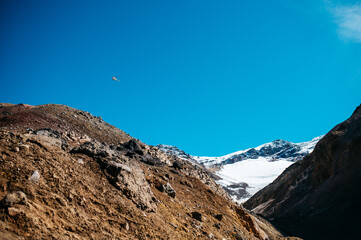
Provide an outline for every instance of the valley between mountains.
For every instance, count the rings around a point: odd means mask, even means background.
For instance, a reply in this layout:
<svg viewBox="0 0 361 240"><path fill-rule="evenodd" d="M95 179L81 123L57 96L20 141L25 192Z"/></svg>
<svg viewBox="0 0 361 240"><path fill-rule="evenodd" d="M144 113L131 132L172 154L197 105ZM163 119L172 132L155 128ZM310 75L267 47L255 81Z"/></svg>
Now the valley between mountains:
<svg viewBox="0 0 361 240"><path fill-rule="evenodd" d="M203 157L193 156L184 152L176 147L167 145L157 145L157 147L166 153L170 154L191 162L202 165L216 174L217 183L221 185L234 200L240 203L244 202L261 189L273 181L288 167L295 162L301 160L303 157L312 152L316 144L323 136L315 138L308 142L297 143L293 143L283 140L276 140L272 142L261 145L257 147L239 151L220 157Z"/></svg>
<svg viewBox="0 0 361 240"><path fill-rule="evenodd" d="M2 103L0 108L0 239L301 239L357 239L361 234L361 209L358 201L361 196L361 105L356 109L350 118L338 125L325 135L303 143L293 143L283 140L278 140L256 147L219 157L194 157L175 147L166 145L150 146L89 113L63 105L49 104L36 106Z"/></svg>

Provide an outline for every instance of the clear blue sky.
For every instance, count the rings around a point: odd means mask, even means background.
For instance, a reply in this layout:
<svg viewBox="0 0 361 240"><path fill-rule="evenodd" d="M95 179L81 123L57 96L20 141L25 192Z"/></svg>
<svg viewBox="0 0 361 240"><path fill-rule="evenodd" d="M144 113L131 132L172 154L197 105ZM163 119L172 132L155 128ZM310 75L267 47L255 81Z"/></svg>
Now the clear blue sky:
<svg viewBox="0 0 361 240"><path fill-rule="evenodd" d="M194 155L218 156L242 149L253 147L277 139L283 139L295 142L306 141L327 132L334 126L347 118L361 102L361 6L355 1L289 0L231 1L200 0L194 1L94 1L36 1L1 0L0 5L0 102L23 103L34 105L50 103L64 104L91 112L146 143L153 145L160 143L175 145ZM110 80L114 75L119 77L120 83Z"/></svg>

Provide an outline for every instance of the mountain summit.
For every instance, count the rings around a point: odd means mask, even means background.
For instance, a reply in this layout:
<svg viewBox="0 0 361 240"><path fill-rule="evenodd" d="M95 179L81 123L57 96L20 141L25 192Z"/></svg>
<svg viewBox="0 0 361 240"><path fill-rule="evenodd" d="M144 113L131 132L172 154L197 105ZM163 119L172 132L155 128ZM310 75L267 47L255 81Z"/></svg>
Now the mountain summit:
<svg viewBox="0 0 361 240"><path fill-rule="evenodd" d="M319 136L307 142L298 143L294 143L287 141L281 139L273 141L269 143L263 144L257 147L238 151L224 156L218 157L194 157L194 159L206 166L210 167L231 164L249 159L257 159L262 157L272 161L281 160L289 161L294 162L302 159L306 155L311 152L316 144L323 136Z"/></svg>

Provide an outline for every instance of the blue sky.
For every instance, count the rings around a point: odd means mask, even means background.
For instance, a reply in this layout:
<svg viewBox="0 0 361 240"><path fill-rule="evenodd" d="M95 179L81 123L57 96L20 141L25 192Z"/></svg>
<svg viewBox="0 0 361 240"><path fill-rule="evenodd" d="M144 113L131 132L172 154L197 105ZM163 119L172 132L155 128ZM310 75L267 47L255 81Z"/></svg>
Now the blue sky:
<svg viewBox="0 0 361 240"><path fill-rule="evenodd" d="M347 118L361 102L361 5L355 1L294 0L258 1L91 1L36 1L2 0L0 8L0 102L23 103L34 105L50 103L64 104L91 112L146 143L153 145L160 143L175 145L194 155L218 156L242 149L253 147L277 139L301 142L326 133L334 126ZM118 76L120 82L111 81L111 76Z"/></svg>

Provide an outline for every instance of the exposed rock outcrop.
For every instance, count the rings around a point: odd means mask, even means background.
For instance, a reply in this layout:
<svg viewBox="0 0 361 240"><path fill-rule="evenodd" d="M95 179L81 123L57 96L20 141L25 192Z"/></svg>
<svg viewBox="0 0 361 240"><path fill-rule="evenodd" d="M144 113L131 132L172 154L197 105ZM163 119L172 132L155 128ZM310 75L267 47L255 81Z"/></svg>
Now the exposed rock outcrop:
<svg viewBox="0 0 361 240"><path fill-rule="evenodd" d="M5 197L2 202L3 206L7 207L11 206L15 204L27 204L27 198L25 194L21 191L15 191L17 192L8 193Z"/></svg>

